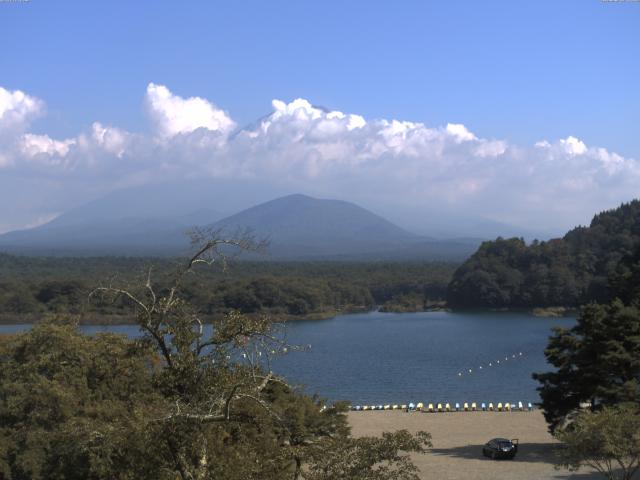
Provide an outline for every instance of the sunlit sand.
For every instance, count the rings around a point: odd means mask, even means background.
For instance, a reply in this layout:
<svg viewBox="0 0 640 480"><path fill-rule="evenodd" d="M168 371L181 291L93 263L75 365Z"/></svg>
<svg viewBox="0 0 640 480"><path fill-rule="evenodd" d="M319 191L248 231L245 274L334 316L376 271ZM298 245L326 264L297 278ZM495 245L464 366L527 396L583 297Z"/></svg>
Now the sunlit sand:
<svg viewBox="0 0 640 480"><path fill-rule="evenodd" d="M424 430L432 434L433 450L425 455L415 455L414 460L421 472L421 478L443 480L455 479L524 480L565 479L595 480L602 477L586 469L576 473L554 469L554 451L559 445L548 432L542 413L537 410L532 412L510 412L407 413L403 411L383 411L349 412L348 417L354 436L378 435L382 432L406 429L412 432ZM493 461L482 456L482 445L494 437L518 438L520 446L518 454L514 460Z"/></svg>

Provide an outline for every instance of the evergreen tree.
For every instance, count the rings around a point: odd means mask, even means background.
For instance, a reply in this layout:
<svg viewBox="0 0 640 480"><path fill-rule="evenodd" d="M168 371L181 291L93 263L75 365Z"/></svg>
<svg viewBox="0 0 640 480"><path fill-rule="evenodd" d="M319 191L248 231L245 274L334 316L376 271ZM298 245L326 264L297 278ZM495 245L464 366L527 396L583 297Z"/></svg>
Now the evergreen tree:
<svg viewBox="0 0 640 480"><path fill-rule="evenodd" d="M627 402L640 402L640 309L634 306L626 306L618 299L608 305L589 304L583 308L576 326L570 329L556 328L545 352L547 359L557 370L552 372L534 374L533 377L542 384L539 390L546 419L552 431L562 424L569 414L579 409L581 403L590 403L593 408Z"/></svg>

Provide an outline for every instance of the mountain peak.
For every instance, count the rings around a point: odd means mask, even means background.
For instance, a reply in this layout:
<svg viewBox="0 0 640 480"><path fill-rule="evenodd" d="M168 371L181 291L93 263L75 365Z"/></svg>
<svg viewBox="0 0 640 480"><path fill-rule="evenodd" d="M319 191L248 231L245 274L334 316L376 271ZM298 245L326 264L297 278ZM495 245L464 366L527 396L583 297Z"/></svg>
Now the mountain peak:
<svg viewBox="0 0 640 480"><path fill-rule="evenodd" d="M287 195L271 200L270 202L264 202L266 203L282 201L319 201L321 200L301 193L294 193Z"/></svg>
<svg viewBox="0 0 640 480"><path fill-rule="evenodd" d="M31 230L13 232L0 236L0 249L10 252L58 255L102 255L106 254L131 255L177 255L187 252L189 243L185 232L196 225L206 225L232 233L249 228L257 238L268 238L271 242L268 252L272 259L386 259L393 258L458 257L468 254L469 246L437 246L432 240L411 233L366 209L348 201L316 198L300 193L290 194L261 203L215 222L216 212L210 207L230 208L223 191L218 192L219 201L208 201L207 189L188 192L194 200L177 199L170 212L160 209L164 216L159 217L156 210L143 205L135 211L126 208L125 200L140 198L140 191L135 189L123 195L112 195L85 205L53 222ZM167 198L169 187L153 191ZM178 208L195 205L200 208ZM149 207L153 206L150 198Z"/></svg>

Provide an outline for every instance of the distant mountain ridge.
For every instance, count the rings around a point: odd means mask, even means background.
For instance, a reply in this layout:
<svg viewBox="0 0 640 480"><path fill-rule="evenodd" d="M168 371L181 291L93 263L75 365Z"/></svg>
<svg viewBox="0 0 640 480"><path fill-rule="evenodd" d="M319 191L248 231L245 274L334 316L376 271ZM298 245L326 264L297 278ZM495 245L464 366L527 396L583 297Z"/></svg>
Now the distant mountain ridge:
<svg viewBox="0 0 640 480"><path fill-rule="evenodd" d="M271 244L269 249L272 255L289 257L357 253L364 251L382 251L416 242L421 238L405 230L361 207L345 201L316 199L302 194L292 194L252 207L213 224L212 228L220 228L228 232L248 227L258 238L268 238Z"/></svg>
<svg viewBox="0 0 640 480"><path fill-rule="evenodd" d="M325 260L420 259L460 260L469 255L479 242L474 240L438 241L412 233L357 205L341 200L319 199L300 194L288 195L256 205L224 218L215 210L203 208L185 215L173 202L169 210L153 204L153 198L144 198L140 205L134 203L140 192L135 192L94 202L69 212L40 227L0 235L0 249L10 253L61 255L177 255L187 252L189 245L186 231L196 226L206 226L224 231L227 236L248 228L258 238L270 239L269 258L284 260L298 260L319 259ZM129 202L136 204L128 209ZM202 202L206 206L213 202Z"/></svg>

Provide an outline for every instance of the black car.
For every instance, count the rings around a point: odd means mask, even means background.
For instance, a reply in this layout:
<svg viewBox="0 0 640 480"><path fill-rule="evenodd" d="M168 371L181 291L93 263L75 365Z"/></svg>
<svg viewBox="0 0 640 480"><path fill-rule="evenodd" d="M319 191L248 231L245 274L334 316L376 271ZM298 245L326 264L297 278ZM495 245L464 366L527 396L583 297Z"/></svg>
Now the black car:
<svg viewBox="0 0 640 480"><path fill-rule="evenodd" d="M511 440L503 438L495 438L487 442L483 447L483 455L492 459L513 459L518 451L518 439Z"/></svg>

